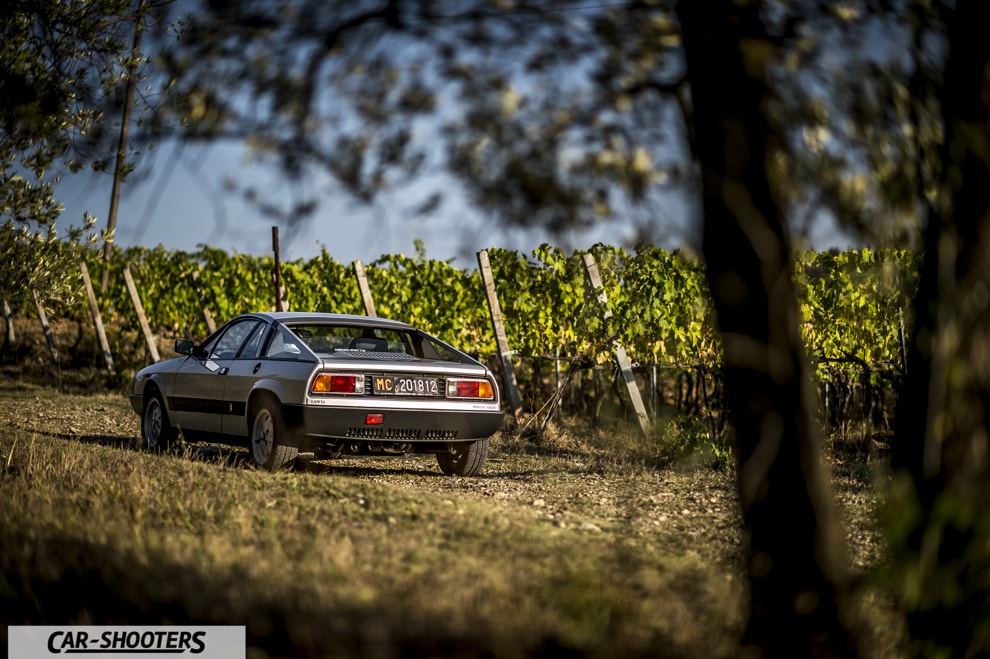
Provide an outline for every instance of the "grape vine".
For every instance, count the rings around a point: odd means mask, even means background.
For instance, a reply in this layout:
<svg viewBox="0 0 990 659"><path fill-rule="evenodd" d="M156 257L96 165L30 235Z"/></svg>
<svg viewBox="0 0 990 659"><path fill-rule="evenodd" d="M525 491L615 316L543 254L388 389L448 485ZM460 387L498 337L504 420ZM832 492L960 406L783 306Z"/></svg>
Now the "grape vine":
<svg viewBox="0 0 990 659"><path fill-rule="evenodd" d="M633 251L598 243L589 249L599 267L612 316L607 320L588 283L581 253L567 254L558 247L542 245L529 254L492 247L489 255L510 348L520 355L535 357L586 357L603 364L611 358L611 339L621 341L633 362L684 368L719 368L719 341L701 261L687 253L642 245ZM917 282L917 255L904 250L862 250L838 252L809 252L795 255L795 273L807 352L818 365L848 362L872 368L900 369L904 325ZM202 338L208 333L200 300L207 305L219 324L243 312L274 309L273 257L238 254L204 246L193 252L171 251L161 247L117 249L110 265L109 290L98 295L106 321L137 329L136 315L124 283L123 268L130 267L151 326L169 335ZM385 255L364 267L378 315L408 321L484 359L497 349L480 275L475 268L457 268L449 261L429 260L421 250L415 257ZM282 263L282 278L290 309L364 314L352 265L340 264L325 249L315 258ZM96 249L84 255L95 281L106 266ZM50 310L56 315L71 316L86 313L84 301Z"/></svg>

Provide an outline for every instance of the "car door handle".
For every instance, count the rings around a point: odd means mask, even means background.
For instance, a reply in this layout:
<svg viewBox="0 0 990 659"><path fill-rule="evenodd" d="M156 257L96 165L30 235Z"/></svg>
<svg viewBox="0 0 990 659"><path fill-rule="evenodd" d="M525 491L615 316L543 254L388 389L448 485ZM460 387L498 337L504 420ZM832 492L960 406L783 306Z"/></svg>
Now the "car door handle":
<svg viewBox="0 0 990 659"><path fill-rule="evenodd" d="M225 375L229 372L229 368L226 367L222 367L218 372L219 375Z"/></svg>
<svg viewBox="0 0 990 659"><path fill-rule="evenodd" d="M256 374L260 369L262 365L260 362L258 363L257 363L253 369L252 374Z"/></svg>

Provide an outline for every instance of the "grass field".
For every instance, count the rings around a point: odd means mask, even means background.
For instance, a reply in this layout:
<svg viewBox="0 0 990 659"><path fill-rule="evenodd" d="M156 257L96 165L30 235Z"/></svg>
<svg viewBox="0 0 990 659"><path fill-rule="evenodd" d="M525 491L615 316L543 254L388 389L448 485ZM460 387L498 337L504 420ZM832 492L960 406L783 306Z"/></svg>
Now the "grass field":
<svg viewBox="0 0 990 659"><path fill-rule="evenodd" d="M601 656L732 657L744 618L743 540L732 475L697 466L655 467L656 448L629 431L557 428L538 446L515 437L497 436L485 475L466 479L443 477L431 456L301 461L294 472L271 474L251 467L246 451L197 444L178 455L150 455L131 449L139 422L120 393L70 394L4 377L0 387L0 623L6 624L246 624L249 656L459 657ZM836 462L835 484L847 526L853 565L864 574L883 560L873 519L876 500L870 469ZM889 656L898 634L883 598L867 584L858 601L869 611L870 637L882 655Z"/></svg>

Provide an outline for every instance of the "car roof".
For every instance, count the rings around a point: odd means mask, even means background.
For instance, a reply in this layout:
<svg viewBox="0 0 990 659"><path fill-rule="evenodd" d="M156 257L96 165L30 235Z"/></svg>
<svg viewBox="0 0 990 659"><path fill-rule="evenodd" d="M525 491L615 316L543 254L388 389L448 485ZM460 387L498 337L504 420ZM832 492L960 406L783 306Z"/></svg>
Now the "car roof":
<svg viewBox="0 0 990 659"><path fill-rule="evenodd" d="M259 317L269 321L292 324L299 323L326 324L348 324L362 326L387 326L399 329L412 329L412 326L404 322L383 318L349 314L342 314L319 312L259 312L244 315Z"/></svg>

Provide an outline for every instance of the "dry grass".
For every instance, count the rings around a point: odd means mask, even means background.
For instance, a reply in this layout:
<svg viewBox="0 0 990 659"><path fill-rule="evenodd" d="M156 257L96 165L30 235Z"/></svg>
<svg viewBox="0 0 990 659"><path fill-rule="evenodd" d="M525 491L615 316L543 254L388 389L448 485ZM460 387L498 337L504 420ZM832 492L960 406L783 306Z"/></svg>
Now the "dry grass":
<svg viewBox="0 0 990 659"><path fill-rule="evenodd" d="M0 619L7 624L139 624L194 623L247 625L250 656L602 656L726 657L734 654L743 619L742 541L732 476L707 469L658 469L658 441L627 432L552 427L539 446L516 438L498 437L485 476L470 479L444 478L430 457L304 460L294 473L269 474L250 467L246 452L201 445L183 455L154 456L130 449L139 422L122 395L70 395L7 381L0 388L0 496ZM857 548L857 564L876 564L877 543L870 541ZM869 536L870 515L851 514L857 537ZM869 511L872 499L855 504Z"/></svg>
<svg viewBox="0 0 990 659"><path fill-rule="evenodd" d="M740 622L741 589L732 541L718 560L686 542L670 543L691 511L667 511L662 494L648 494L673 477L643 470L617 477L602 476L590 452L496 450L485 478L446 479L427 457L304 463L297 472L272 475L249 467L243 453L208 446L181 456L151 456L129 449L138 422L122 396L57 396L48 391L9 387L0 393L0 420L8 430L0 439L0 610L5 623L182 623L247 624L252 651L259 656L386 656L426 654L509 657L569 651L585 655L728 656ZM730 501L720 503L730 535L734 524Z"/></svg>

